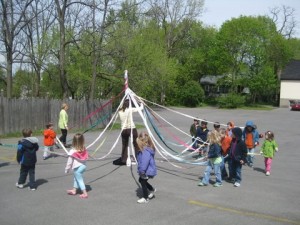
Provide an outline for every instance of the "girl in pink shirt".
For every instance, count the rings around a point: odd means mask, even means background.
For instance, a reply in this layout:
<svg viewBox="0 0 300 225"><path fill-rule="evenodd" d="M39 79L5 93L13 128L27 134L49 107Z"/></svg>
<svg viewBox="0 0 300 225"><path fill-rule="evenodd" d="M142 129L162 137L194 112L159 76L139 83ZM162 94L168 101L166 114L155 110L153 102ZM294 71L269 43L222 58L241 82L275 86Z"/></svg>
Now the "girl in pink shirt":
<svg viewBox="0 0 300 225"><path fill-rule="evenodd" d="M85 172L86 168L86 162L88 158L88 153L85 147L84 146L84 137L82 134L78 133L73 137L72 148L68 155L69 155L65 171L67 174L72 168L74 176L74 180L73 189L67 190L68 195L76 195L79 188L81 191L80 198L87 198L88 196L85 185L83 179L83 173Z"/></svg>

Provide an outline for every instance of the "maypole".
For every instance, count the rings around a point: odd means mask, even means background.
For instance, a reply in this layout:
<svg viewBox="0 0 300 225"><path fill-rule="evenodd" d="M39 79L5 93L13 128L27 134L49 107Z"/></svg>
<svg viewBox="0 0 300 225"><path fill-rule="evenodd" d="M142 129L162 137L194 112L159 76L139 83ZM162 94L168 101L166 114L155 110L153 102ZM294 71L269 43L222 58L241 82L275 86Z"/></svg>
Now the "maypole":
<svg viewBox="0 0 300 225"><path fill-rule="evenodd" d="M124 75L124 82L125 94L125 98L126 100L126 95L129 100L129 96L127 96L128 94L128 72L129 71L125 70ZM128 144L127 151L127 157L126 164L129 168L131 165L130 149L129 145ZM133 136L132 133L132 128L131 130L131 143L132 141ZM133 145L132 142L131 145ZM130 105L131 107L131 104Z"/></svg>
<svg viewBox="0 0 300 225"><path fill-rule="evenodd" d="M125 92L125 96L128 95L128 72L129 71L125 70L124 77L124 83L125 81L124 86Z"/></svg>

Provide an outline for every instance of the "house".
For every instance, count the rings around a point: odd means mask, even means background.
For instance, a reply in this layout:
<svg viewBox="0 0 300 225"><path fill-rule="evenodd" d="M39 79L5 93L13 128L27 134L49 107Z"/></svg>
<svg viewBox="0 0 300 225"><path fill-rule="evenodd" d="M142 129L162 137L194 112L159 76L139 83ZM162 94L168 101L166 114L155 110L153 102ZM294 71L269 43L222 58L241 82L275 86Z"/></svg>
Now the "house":
<svg viewBox="0 0 300 225"><path fill-rule="evenodd" d="M207 97L215 97L219 96L223 94L228 94L230 91L231 76L229 75L205 75L200 79L200 83L202 86L204 90L206 98ZM240 86L238 86L238 93L245 94L249 94L250 92L249 88ZM222 78L223 82L219 82ZM226 81L224 83L224 80L228 80ZM224 84L228 83L227 84L227 85ZM229 81L228 79L229 77Z"/></svg>
<svg viewBox="0 0 300 225"><path fill-rule="evenodd" d="M200 79L200 83L202 86L204 90L205 94L205 96L217 96L224 93L228 93L228 89L223 86L221 86L217 85L218 80L225 77L224 75L205 75Z"/></svg>
<svg viewBox="0 0 300 225"><path fill-rule="evenodd" d="M282 107L289 107L290 103L289 101L292 100L300 100L300 60L291 60L283 70L280 76L280 101L279 106Z"/></svg>

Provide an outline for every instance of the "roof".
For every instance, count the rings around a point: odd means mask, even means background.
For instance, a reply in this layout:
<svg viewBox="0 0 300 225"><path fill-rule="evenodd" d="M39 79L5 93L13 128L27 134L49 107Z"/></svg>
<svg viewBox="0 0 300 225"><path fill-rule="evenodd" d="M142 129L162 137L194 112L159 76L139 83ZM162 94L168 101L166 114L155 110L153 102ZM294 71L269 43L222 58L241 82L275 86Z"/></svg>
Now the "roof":
<svg viewBox="0 0 300 225"><path fill-rule="evenodd" d="M291 60L283 70L281 76L281 80L300 80L300 60Z"/></svg>
<svg viewBox="0 0 300 225"><path fill-rule="evenodd" d="M203 76L200 80L200 83L203 84L216 84L218 80L219 79L225 76L223 75L207 75Z"/></svg>

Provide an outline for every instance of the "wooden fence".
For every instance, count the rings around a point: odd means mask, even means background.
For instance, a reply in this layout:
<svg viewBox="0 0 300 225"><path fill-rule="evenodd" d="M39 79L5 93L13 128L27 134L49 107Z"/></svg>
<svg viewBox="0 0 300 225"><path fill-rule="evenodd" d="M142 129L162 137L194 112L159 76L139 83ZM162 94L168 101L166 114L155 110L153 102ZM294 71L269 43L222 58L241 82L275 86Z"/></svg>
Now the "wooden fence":
<svg viewBox="0 0 300 225"><path fill-rule="evenodd" d="M112 112L112 105L106 100L65 100L66 101L41 98L17 99L10 99L0 96L0 135L19 132L21 133L22 129L27 128L31 128L33 131L45 129L45 125L50 122L52 122L56 131L58 131L58 118L62 103L66 103L69 105L68 114L69 120L68 124L70 129L72 130L96 128L104 128L110 119Z"/></svg>

